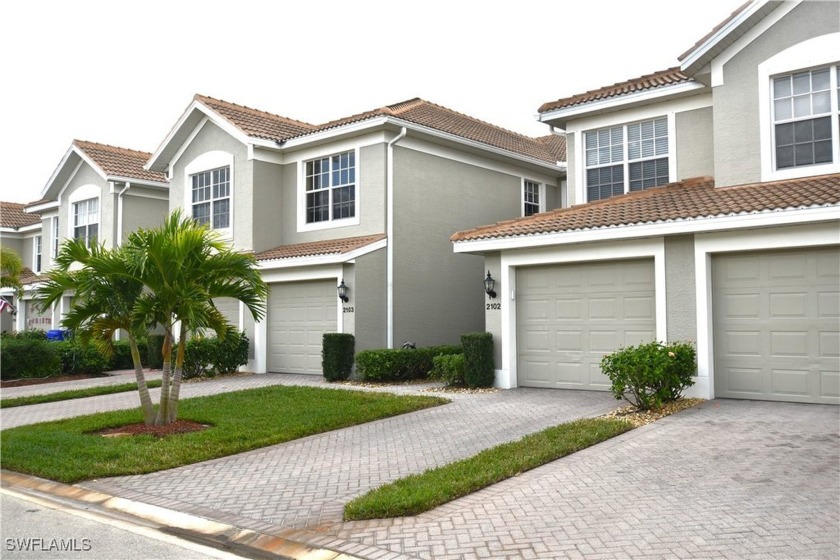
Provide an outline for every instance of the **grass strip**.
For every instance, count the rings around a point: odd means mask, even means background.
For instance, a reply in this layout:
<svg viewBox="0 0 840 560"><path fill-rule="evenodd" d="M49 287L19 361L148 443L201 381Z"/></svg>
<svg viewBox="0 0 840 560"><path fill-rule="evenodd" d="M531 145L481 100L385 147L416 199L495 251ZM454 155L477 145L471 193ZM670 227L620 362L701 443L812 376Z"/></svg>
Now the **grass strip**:
<svg viewBox="0 0 840 560"><path fill-rule="evenodd" d="M393 394L307 387L273 386L181 400L179 404L179 419L194 421L211 426L206 430L159 438L149 435L106 437L93 433L99 430L142 422L140 409L102 413L63 420L11 428L0 432L0 451L4 468L66 483L113 476L148 473L240 453L320 433L443 404L450 401L438 397L420 396L398 396Z"/></svg>
<svg viewBox="0 0 840 560"><path fill-rule="evenodd" d="M124 392L135 391L139 388L135 382L115 385L91 387L83 389L77 389L45 394L0 399L0 409L53 402L119 393ZM149 388L156 388L161 386L161 380L148 380L147 384Z"/></svg>
<svg viewBox="0 0 840 560"><path fill-rule="evenodd" d="M633 425L623 420L600 418L578 420L560 425L526 436L520 440L500 445L483 451L471 457L398 480L375 489L349 502L344 509L344 521L388 518L417 515L453 500L608 439L632 429Z"/></svg>

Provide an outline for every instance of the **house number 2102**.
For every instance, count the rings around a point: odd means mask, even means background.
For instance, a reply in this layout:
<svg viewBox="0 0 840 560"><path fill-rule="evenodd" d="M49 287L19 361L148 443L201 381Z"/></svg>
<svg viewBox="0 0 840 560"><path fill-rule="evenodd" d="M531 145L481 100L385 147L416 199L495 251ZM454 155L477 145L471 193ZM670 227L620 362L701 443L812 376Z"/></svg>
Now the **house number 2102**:
<svg viewBox="0 0 840 560"><path fill-rule="evenodd" d="M500 310L501 308L501 303L487 303L486 306L486 310Z"/></svg>

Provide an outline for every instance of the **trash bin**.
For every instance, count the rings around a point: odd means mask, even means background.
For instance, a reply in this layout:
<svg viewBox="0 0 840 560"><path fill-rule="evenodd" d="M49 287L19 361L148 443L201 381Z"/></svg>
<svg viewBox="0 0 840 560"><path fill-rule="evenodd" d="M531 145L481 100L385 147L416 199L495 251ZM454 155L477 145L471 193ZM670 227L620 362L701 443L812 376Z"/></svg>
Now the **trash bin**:
<svg viewBox="0 0 840 560"><path fill-rule="evenodd" d="M67 337L67 330L59 329L53 329L47 331L47 340L52 341L64 341Z"/></svg>

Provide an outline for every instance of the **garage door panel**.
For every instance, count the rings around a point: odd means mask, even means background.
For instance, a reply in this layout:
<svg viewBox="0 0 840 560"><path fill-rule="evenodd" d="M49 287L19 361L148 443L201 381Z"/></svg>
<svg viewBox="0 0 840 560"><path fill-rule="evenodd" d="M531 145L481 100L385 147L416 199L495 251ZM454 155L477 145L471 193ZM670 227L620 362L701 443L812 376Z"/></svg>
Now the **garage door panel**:
<svg viewBox="0 0 840 560"><path fill-rule="evenodd" d="M725 397L840 404L837 373L840 354L840 336L837 325L840 312L840 251L836 246L713 256L712 262L712 298L715 395Z"/></svg>
<svg viewBox="0 0 840 560"><path fill-rule="evenodd" d="M335 292L335 283L331 281L313 281L276 284L271 286L268 319L268 345L269 349L268 370L273 372L321 374L321 353L323 333L337 331L337 306Z"/></svg>
<svg viewBox="0 0 840 560"><path fill-rule="evenodd" d="M524 268L517 270L517 323L518 383L523 386L606 390L610 385L608 378L601 373L599 365L602 356L626 345L655 340L655 308L653 259L568 264L540 267ZM533 330L537 327L545 328L551 334L544 338L534 337ZM547 357L552 365L547 369L541 357ZM532 305L538 299L541 304L536 311Z"/></svg>

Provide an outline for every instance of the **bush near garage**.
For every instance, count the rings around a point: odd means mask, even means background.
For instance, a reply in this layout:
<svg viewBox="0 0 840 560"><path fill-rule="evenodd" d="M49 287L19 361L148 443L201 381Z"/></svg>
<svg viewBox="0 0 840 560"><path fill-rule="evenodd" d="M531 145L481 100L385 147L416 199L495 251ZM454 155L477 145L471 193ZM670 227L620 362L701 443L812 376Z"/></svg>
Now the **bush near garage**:
<svg viewBox="0 0 840 560"><path fill-rule="evenodd" d="M47 377L60 374L62 369L61 357L55 344L46 340L46 335L44 331L23 331L16 333L3 333L0 345L0 379L4 380Z"/></svg>
<svg viewBox="0 0 840 560"><path fill-rule="evenodd" d="M602 358L601 369L612 381L611 389L617 401L623 399L640 410L655 410L665 404L679 399L685 389L693 385L697 369L695 348L689 343L681 342L666 344L655 341L649 343L623 348Z"/></svg>
<svg viewBox="0 0 840 560"><path fill-rule="evenodd" d="M237 370L239 366L247 364L248 358L249 340L245 334L230 326L223 338L198 336L190 339L186 343L182 375L184 379L203 377L213 377L219 374L232 372ZM176 355L176 347L173 351L173 360Z"/></svg>
<svg viewBox="0 0 840 560"><path fill-rule="evenodd" d="M464 375L465 367L465 361L463 353L459 354L438 355L433 358L433 367L429 374L430 379L443 382L447 386L460 386L465 385L465 379Z"/></svg>
<svg viewBox="0 0 840 560"><path fill-rule="evenodd" d="M322 369L325 379L330 382L347 380L351 374L354 362L355 350L355 339L354 335L347 333L323 333L322 358Z"/></svg>
<svg viewBox="0 0 840 560"><path fill-rule="evenodd" d="M110 360L92 343L85 344L72 336L69 340L48 342L56 348L61 359L61 374L67 375L78 374L99 375L110 368Z"/></svg>
<svg viewBox="0 0 840 560"><path fill-rule="evenodd" d="M357 373L363 381L388 382L397 381L404 381L428 378L429 373L433 368L433 357L443 354L457 354L462 352L461 347L456 345L441 345L421 348L389 349L367 350L359 352L356 356L356 365Z"/></svg>
<svg viewBox="0 0 840 560"><path fill-rule="evenodd" d="M492 334L487 332L463 334L461 338L464 356L464 380L469 388L492 387L495 380L495 369L493 353L493 343Z"/></svg>

